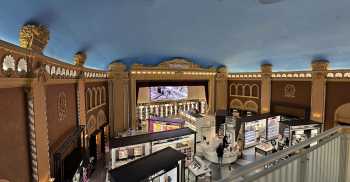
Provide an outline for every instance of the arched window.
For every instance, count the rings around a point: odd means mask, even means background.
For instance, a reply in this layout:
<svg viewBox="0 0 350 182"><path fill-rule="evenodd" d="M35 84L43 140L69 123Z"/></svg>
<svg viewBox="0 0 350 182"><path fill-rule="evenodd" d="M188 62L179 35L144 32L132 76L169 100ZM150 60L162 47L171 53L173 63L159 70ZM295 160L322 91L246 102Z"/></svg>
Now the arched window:
<svg viewBox="0 0 350 182"><path fill-rule="evenodd" d="M89 110L92 108L91 104L92 102L92 98L91 100L92 96L92 93L90 88L88 88L86 92L86 109Z"/></svg>
<svg viewBox="0 0 350 182"><path fill-rule="evenodd" d="M105 87L102 87L102 100L103 102L101 103L106 103L106 97L107 99L106 91Z"/></svg>
<svg viewBox="0 0 350 182"><path fill-rule="evenodd" d="M237 85L235 84L231 84L230 87L230 94L231 96L236 95L237 95Z"/></svg>
<svg viewBox="0 0 350 182"><path fill-rule="evenodd" d="M101 105L102 103L102 98L101 100L102 96L101 98L102 92L100 87L98 87L97 90L97 105Z"/></svg>
<svg viewBox="0 0 350 182"><path fill-rule="evenodd" d="M238 84L237 86L237 90L236 91L237 95L242 96L243 96L244 92L244 86L242 84Z"/></svg>
<svg viewBox="0 0 350 182"><path fill-rule="evenodd" d="M259 86L257 84L253 84L252 86L251 84L251 96L253 97L257 97L258 99L259 95Z"/></svg>
<svg viewBox="0 0 350 182"><path fill-rule="evenodd" d="M251 96L250 84L249 86L249 84L245 84L244 87L244 91L243 92L244 94L242 95L247 96Z"/></svg>
<svg viewBox="0 0 350 182"><path fill-rule="evenodd" d="M92 107L96 107L97 105L97 92L96 88L93 88L92 91L92 105L91 103Z"/></svg>

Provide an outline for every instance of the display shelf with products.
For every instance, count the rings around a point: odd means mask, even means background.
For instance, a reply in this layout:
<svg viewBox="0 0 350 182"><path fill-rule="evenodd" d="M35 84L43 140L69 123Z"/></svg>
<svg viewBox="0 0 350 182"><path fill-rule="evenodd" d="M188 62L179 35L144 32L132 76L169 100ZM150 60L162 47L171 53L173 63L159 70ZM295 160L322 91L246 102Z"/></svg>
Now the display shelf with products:
<svg viewBox="0 0 350 182"><path fill-rule="evenodd" d="M185 155L182 153L170 147L161 150L153 153L149 155L126 164L120 167L113 169L109 170L108 175L111 181L135 182L138 181L161 182L172 182L178 181L185 182L184 167L184 163Z"/></svg>
<svg viewBox="0 0 350 182"><path fill-rule="evenodd" d="M279 128L280 116L275 116L277 117L271 117L267 119L267 140L271 140L277 138L279 134Z"/></svg>
<svg viewBox="0 0 350 182"><path fill-rule="evenodd" d="M259 143L258 139L265 138L266 138L266 119L261 119L259 120L250 122L246 122L244 125L244 148L248 148L254 146Z"/></svg>
<svg viewBox="0 0 350 182"><path fill-rule="evenodd" d="M211 182L212 180L212 174L211 170L209 167L210 163L206 162L205 162L200 158L196 156L193 161L188 167L188 171L186 181L191 182Z"/></svg>
<svg viewBox="0 0 350 182"><path fill-rule="evenodd" d="M111 169L124 165L133 160L137 158L141 158L163 149L169 147L171 147L185 154L187 163L192 160L195 154L195 144L196 132L188 128L182 128L169 131L157 132L130 136L118 138L110 138L111 158Z"/></svg>

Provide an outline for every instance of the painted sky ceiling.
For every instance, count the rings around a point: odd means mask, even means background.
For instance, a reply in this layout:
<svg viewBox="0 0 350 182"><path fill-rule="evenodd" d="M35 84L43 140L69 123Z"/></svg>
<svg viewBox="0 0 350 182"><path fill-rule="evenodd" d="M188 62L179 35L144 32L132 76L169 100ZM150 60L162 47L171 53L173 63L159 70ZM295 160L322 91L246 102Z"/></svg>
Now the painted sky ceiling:
<svg viewBox="0 0 350 182"><path fill-rule="evenodd" d="M74 52L85 50L88 56L86 66L105 69L112 60L120 60L129 65L134 63L157 64L161 60L173 57L186 57L203 66L215 66L226 65L230 71L258 71L261 63L268 62L274 65L274 70L302 70L309 69L311 60L315 58L327 58L331 63L331 68L350 68L350 0L285 0L272 4L261 4L256 0L101 0L2 0L0 11L0 39L13 43L18 45L18 33L21 26L27 22L34 21L48 26L51 34L49 44L45 51L46 55L54 57L72 63Z"/></svg>

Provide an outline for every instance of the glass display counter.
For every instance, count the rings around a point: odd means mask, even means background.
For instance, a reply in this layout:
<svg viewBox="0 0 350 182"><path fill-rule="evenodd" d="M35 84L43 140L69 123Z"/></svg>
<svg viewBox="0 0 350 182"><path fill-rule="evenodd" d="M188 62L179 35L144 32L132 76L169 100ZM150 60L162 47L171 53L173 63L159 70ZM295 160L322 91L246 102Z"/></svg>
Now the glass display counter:
<svg viewBox="0 0 350 182"><path fill-rule="evenodd" d="M126 164L137 159L144 157L163 149L169 147L171 147L185 154L185 160L187 165L192 161L196 151L196 144L195 140L196 136L196 132L188 128L181 128L179 129L167 131L151 133L144 134L110 139L111 157L111 161L110 168L113 169Z"/></svg>

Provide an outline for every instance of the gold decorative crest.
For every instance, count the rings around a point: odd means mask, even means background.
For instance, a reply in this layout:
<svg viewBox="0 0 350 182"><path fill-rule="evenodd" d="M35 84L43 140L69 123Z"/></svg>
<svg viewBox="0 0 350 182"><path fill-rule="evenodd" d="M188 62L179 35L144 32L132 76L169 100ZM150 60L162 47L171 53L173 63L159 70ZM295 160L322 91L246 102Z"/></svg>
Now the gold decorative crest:
<svg viewBox="0 0 350 182"><path fill-rule="evenodd" d="M287 84L284 88L284 96L288 98L294 98L295 96L296 89L294 85L290 84Z"/></svg>

